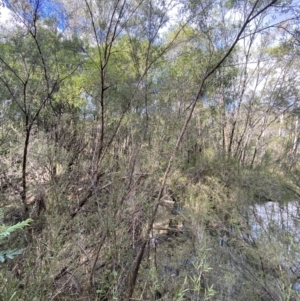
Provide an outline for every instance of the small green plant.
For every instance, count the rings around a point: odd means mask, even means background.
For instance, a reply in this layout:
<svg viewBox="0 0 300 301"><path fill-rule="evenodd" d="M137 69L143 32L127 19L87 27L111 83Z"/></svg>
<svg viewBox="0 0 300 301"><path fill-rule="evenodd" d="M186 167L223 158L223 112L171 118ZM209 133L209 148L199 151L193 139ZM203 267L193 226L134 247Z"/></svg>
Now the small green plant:
<svg viewBox="0 0 300 301"><path fill-rule="evenodd" d="M181 289L180 287L179 290L175 292L175 300L177 301L181 301L185 300L185 294L189 292L189 289L184 287L186 286L188 282L187 279L187 275L184 279Z"/></svg>
<svg viewBox="0 0 300 301"><path fill-rule="evenodd" d="M15 249L1 250L2 248L1 244L10 236L10 234L29 225L32 221L32 219L27 219L23 221L11 226L7 226L2 223L3 218L3 211L4 210L0 209L0 221L2 224L0 226L0 263L4 263L6 259L12 259L17 255L21 254L22 253L24 249Z"/></svg>
<svg viewBox="0 0 300 301"><path fill-rule="evenodd" d="M199 251L197 260L193 264L195 272L195 274L190 276L189 277L191 284L191 288L189 289L193 292L193 296L197 298L205 298L202 300L211 300L211 299L217 292L213 289L213 285L209 286L208 287L208 283L204 284L201 282L206 282L205 279L205 274L209 273L212 269L209 265L208 262L208 253L211 249L201 248Z"/></svg>

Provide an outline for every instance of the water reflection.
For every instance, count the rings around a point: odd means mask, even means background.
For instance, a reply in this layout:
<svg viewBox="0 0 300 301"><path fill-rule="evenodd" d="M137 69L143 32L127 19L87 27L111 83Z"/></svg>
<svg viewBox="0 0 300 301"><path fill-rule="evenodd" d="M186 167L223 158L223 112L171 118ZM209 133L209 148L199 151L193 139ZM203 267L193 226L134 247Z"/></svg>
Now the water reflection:
<svg viewBox="0 0 300 301"><path fill-rule="evenodd" d="M247 218L249 227L251 230L252 238L256 241L261 241L276 242L281 248L278 253L281 259L281 264L282 268L295 275L299 275L300 271L300 255L298 245L300 241L300 204L296 201L291 201L283 204L276 202L267 202L263 204L256 204L250 207L250 214ZM300 292L300 282L296 281L292 286L294 290Z"/></svg>
<svg viewBox="0 0 300 301"><path fill-rule="evenodd" d="M299 229L300 223L300 206L299 202L295 201L292 201L281 204L278 202L267 202L263 204L255 204L254 206L250 206L250 217L249 223L251 226L252 231L251 231L254 238L257 239L264 234L271 234L272 236L279 232L285 232L293 235L298 243L300 240L300 233Z"/></svg>

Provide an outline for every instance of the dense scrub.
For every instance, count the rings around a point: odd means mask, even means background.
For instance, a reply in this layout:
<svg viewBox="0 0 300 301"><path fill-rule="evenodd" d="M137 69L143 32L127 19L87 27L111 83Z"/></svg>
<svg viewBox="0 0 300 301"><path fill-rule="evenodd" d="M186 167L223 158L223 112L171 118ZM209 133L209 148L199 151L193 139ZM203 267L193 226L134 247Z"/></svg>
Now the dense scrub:
<svg viewBox="0 0 300 301"><path fill-rule="evenodd" d="M299 300L299 196L299 114L298 75L299 55L298 4L293 1L163 1L145 0L77 1L73 0L39 1L11 1L3 3L12 26L1 24L0 43L0 198L2 211L0 235L5 234L1 241L0 300L229 300ZM3 250L16 250L13 256Z"/></svg>

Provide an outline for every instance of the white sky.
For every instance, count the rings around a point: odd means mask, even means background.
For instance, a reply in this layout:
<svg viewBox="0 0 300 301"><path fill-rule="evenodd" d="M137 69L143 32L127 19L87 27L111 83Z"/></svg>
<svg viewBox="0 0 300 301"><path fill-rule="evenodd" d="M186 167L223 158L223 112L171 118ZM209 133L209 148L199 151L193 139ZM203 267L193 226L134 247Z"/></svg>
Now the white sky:
<svg viewBox="0 0 300 301"><path fill-rule="evenodd" d="M0 0L0 25L2 25L11 26L13 22L13 15L9 9L6 6L2 0Z"/></svg>

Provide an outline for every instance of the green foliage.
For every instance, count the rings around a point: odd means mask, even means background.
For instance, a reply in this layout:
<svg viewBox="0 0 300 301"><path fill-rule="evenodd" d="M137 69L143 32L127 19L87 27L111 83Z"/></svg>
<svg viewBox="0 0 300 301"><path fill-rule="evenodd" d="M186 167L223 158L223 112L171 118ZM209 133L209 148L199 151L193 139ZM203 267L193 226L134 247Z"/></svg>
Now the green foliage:
<svg viewBox="0 0 300 301"><path fill-rule="evenodd" d="M10 236L10 234L25 227L29 226L32 221L32 219L28 219L24 221L23 221L11 226L7 226L3 224L0 227L0 243L3 243L4 240ZM16 249L12 250L8 249L9 250L0 250L0 262L2 263L6 261L6 259L12 259L17 255L21 254L22 253L24 249ZM0 209L0 220L4 219L3 218L3 211L4 210Z"/></svg>
<svg viewBox="0 0 300 301"><path fill-rule="evenodd" d="M277 12L279 1L256 17L257 12L272 1L239 0L129 1L75 1L57 0L68 20L67 29L58 29L58 22L34 14L50 1L32 1L30 11L24 1L10 1L16 12L23 6L29 21L27 25L0 38L0 106L0 198L11 207L20 202L20 194L35 223L29 219L19 223L20 216L12 215L12 226L0 225L0 263L22 253L19 238L13 246L10 237L24 238L16 232L31 224L31 239L25 256L3 265L0 277L0 300L123 300L127 299L150 300L161 298L166 301L177 300L296 300L293 288L297 276L287 272L300 252L296 239L274 222L254 232L254 221L262 222L254 207L274 203L284 207L286 202L299 199L299 102L299 63L297 33L292 37L285 31L296 28L296 24L272 23L284 18L281 13L272 20L269 13ZM232 44L247 17L254 19L246 27L236 46ZM27 137L24 132L31 129L30 141L22 154L22 147ZM231 47L235 47L221 65L214 69ZM296 209L289 223L300 218ZM171 14L178 8L178 18ZM170 16L170 27L164 27Z"/></svg>

